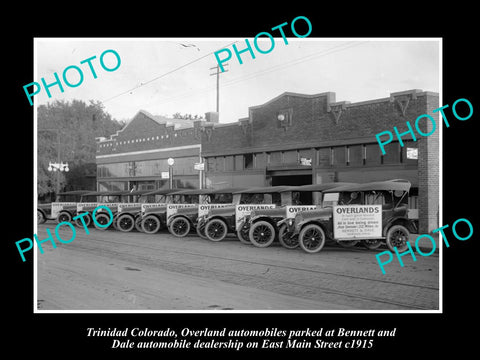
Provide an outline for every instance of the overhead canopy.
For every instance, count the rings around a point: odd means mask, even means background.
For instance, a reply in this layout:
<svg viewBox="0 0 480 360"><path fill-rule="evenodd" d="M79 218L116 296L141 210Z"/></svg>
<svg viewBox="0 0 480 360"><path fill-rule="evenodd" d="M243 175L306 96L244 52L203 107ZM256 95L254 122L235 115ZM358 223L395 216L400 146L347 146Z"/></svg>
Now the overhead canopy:
<svg viewBox="0 0 480 360"><path fill-rule="evenodd" d="M298 186L289 186L284 190L282 192L292 191L303 192L321 191L325 191L329 189L341 186L345 186L356 185L355 183L341 182L334 182L336 183L331 183L313 184Z"/></svg>
<svg viewBox="0 0 480 360"><path fill-rule="evenodd" d="M234 193L247 193L252 194L259 193L257 194L264 193L273 193L278 192L289 191L289 190L286 190L290 188L292 189L297 188L294 186L272 186L268 187L259 187L243 190L237 191ZM291 190L290 191L294 191L295 190Z"/></svg>

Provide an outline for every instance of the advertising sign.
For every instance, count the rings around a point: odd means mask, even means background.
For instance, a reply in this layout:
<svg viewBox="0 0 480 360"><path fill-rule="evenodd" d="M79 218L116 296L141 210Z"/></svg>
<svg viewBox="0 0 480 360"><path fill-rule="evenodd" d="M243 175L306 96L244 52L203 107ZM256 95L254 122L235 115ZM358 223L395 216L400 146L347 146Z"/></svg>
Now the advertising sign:
<svg viewBox="0 0 480 360"><path fill-rule="evenodd" d="M168 205L165 203L142 203L141 206L141 212L144 216L146 209L153 208L158 208L163 207Z"/></svg>
<svg viewBox="0 0 480 360"><path fill-rule="evenodd" d="M304 211L308 211L315 210L321 208L321 206L319 205L294 205L292 206L286 206L286 218L294 218L297 212Z"/></svg>
<svg viewBox="0 0 480 360"><path fill-rule="evenodd" d="M83 203L77 203L77 212L79 213L85 209L91 208L92 210L97 207L98 203L94 202L87 202Z"/></svg>
<svg viewBox="0 0 480 360"><path fill-rule="evenodd" d="M60 211L67 207L75 207L77 203L75 202L53 202L51 205L51 217L56 219Z"/></svg>
<svg viewBox="0 0 480 360"><path fill-rule="evenodd" d="M235 216L236 220L236 230L238 231L240 228L243 221L244 217L250 214L252 210L263 209L272 209L276 207L276 205L274 204L245 204L243 205L237 205L236 208Z"/></svg>
<svg viewBox="0 0 480 360"><path fill-rule="evenodd" d="M335 240L377 239L382 237L382 205L348 205L346 206L333 206L333 227Z"/></svg>
<svg viewBox="0 0 480 360"><path fill-rule="evenodd" d="M233 203L225 203L221 204L203 204L199 205L198 212L198 217L205 216L207 215L210 209L221 208L229 207L233 206Z"/></svg>
<svg viewBox="0 0 480 360"><path fill-rule="evenodd" d="M119 204L118 205L118 212L121 212L126 210L130 208L136 207L140 208L142 203L121 203Z"/></svg>
<svg viewBox="0 0 480 360"><path fill-rule="evenodd" d="M176 214L179 208L191 208L196 207L199 205L197 204L168 204L166 213L167 221L168 223L168 219L173 215Z"/></svg>

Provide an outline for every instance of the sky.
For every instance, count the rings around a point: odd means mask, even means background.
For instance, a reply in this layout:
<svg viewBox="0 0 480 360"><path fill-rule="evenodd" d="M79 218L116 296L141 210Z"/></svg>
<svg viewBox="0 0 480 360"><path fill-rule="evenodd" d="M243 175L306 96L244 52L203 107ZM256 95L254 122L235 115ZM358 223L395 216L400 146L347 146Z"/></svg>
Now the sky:
<svg viewBox="0 0 480 360"><path fill-rule="evenodd" d="M54 82L54 72L61 79L64 89L63 94L56 85L49 88L51 95L50 99L43 88L34 98L35 104L45 104L57 100L94 100L103 102L106 111L118 120L131 120L140 109L155 115L171 116L175 113L201 115L216 109L216 76L210 74L215 73L217 64L214 52L227 47L233 54L225 67L227 71L220 74L220 123L229 123L248 116L248 108L263 104L285 92L316 94L330 91L336 93L336 101L356 102L389 97L391 92L418 89L441 93L441 40L436 38L406 38L402 39L370 38L327 39L323 38L288 38L288 44L280 37L275 39L272 51L263 55L254 47L253 39L249 39L255 58L248 51L240 54L243 64L238 61L232 47L234 41L239 51L246 48L245 38L35 38L35 50L34 81L40 83L43 77L48 85ZM119 54L121 65L115 71L105 71L100 64L100 56L107 50L113 50ZM77 71L71 67L66 73L68 81L73 84L81 82L77 87L67 87L62 79L63 70L72 64L81 69L83 76L82 83ZM103 59L107 68L114 68L118 62L112 52L106 52ZM260 37L257 46L265 51L273 46L267 37ZM81 61L94 57L91 62L98 78L93 78L89 65ZM227 52L218 55L223 59Z"/></svg>

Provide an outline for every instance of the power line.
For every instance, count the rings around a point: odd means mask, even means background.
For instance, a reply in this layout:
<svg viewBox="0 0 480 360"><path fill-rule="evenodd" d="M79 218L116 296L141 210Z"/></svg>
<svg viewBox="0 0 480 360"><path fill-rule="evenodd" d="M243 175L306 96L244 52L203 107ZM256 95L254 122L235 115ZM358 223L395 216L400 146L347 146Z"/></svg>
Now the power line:
<svg viewBox="0 0 480 360"><path fill-rule="evenodd" d="M232 79L224 82L223 87L235 85L241 82L250 80L271 72L282 70L291 66L306 62L318 58L322 57L357 46L369 42L367 41L360 42L357 41L345 44L342 44L314 53L273 66L267 69L262 70ZM202 88L188 91L155 103L158 104L165 104L177 100L190 97L194 94L213 90L215 86L209 86Z"/></svg>
<svg viewBox="0 0 480 360"><path fill-rule="evenodd" d="M219 50L215 50L203 56L191 61L176 68L172 70L162 74L152 79L142 83L130 89L123 92L101 101L103 103L105 103L116 98L128 93L141 87L153 82L170 74L190 65L207 57L211 55L217 51ZM224 46L223 48L229 47L231 45L237 42L238 41L235 41Z"/></svg>

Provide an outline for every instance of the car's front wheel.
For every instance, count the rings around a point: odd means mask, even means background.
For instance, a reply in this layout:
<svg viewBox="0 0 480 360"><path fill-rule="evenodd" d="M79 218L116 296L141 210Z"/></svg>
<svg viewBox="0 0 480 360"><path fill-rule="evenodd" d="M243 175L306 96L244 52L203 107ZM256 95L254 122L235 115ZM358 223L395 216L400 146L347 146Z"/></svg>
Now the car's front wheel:
<svg viewBox="0 0 480 360"><path fill-rule="evenodd" d="M205 227L205 233L207 237L209 240L217 242L222 240L226 237L228 229L226 224L223 220L217 219L213 219L208 222Z"/></svg>
<svg viewBox="0 0 480 360"><path fill-rule="evenodd" d="M388 229L386 237L386 245L390 251L394 252L395 247L399 253L403 252L408 249L407 243L409 240L409 236L410 234L407 228L402 225L394 225Z"/></svg>
<svg viewBox="0 0 480 360"><path fill-rule="evenodd" d="M273 242L275 238L275 228L271 224L266 221L258 221L251 226L249 233L249 238L253 245L260 247L266 247L270 246Z"/></svg>
<svg viewBox="0 0 480 360"><path fill-rule="evenodd" d="M161 226L161 222L160 221L156 216L152 215L148 215L142 220L141 225L143 232L150 234L153 234L159 231Z"/></svg>
<svg viewBox="0 0 480 360"><path fill-rule="evenodd" d="M123 214L118 217L117 222L117 228L121 231L125 232L129 232L133 229L135 225L135 221L132 215L128 214Z"/></svg>
<svg viewBox="0 0 480 360"><path fill-rule="evenodd" d="M185 237L190 231L190 223L186 218L182 217L176 217L171 223L169 227L170 233L177 237Z"/></svg>
<svg viewBox="0 0 480 360"><path fill-rule="evenodd" d="M325 244L326 240L325 234L323 230L319 225L313 224L309 224L304 227L300 232L299 237L299 244L301 248L305 251L309 253L315 253L321 251Z"/></svg>

